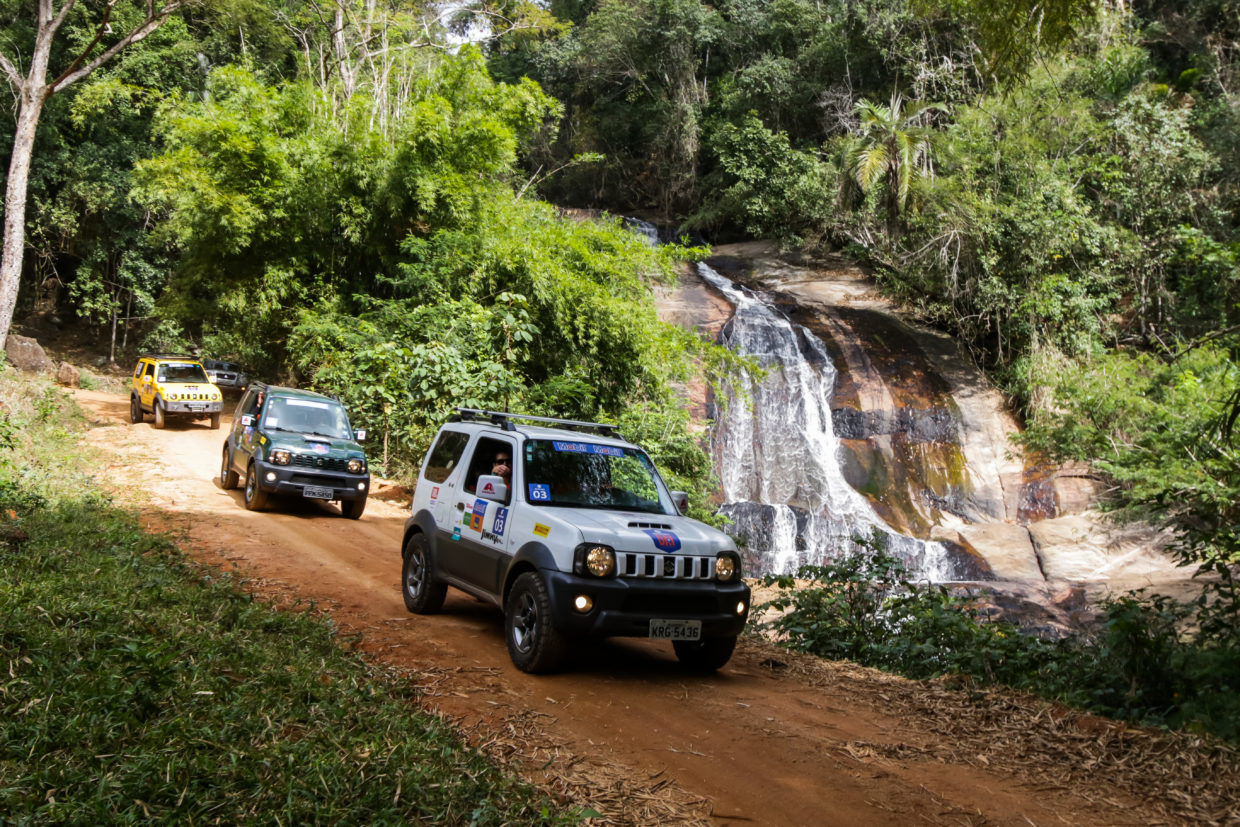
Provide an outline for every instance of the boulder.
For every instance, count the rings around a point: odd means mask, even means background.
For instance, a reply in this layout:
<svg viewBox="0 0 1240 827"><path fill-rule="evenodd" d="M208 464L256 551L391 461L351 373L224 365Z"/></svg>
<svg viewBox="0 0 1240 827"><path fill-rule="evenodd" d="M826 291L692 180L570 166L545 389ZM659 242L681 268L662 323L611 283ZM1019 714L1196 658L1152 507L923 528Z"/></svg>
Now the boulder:
<svg viewBox="0 0 1240 827"><path fill-rule="evenodd" d="M1026 527L1008 522L960 526L956 531L960 538L987 562L996 579L1032 583L1041 583L1045 580L1035 546Z"/></svg>
<svg viewBox="0 0 1240 827"><path fill-rule="evenodd" d="M1112 581L1130 582L1136 579L1148 578L1152 582L1167 579L1183 578L1186 573L1164 552L1172 538L1169 533L1143 523L1126 524L1115 523L1096 513L1062 516L1029 524L1028 530L1037 549L1047 579L1083 582Z"/></svg>
<svg viewBox="0 0 1240 827"><path fill-rule="evenodd" d="M81 375L81 371L75 366L67 362L62 362L57 370L56 380L58 384L68 387L75 388L80 387Z"/></svg>
<svg viewBox="0 0 1240 827"><path fill-rule="evenodd" d="M9 334L5 346L5 353L10 364L23 371L37 373L54 373L56 369L56 364L46 353L42 347L35 339L13 334Z"/></svg>

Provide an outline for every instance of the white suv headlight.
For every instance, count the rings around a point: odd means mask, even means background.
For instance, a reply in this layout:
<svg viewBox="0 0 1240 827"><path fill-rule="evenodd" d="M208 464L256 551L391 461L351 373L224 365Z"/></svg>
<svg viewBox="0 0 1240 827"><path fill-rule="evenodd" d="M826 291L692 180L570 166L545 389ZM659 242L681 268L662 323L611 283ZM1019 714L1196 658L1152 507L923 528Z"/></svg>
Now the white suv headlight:
<svg viewBox="0 0 1240 827"><path fill-rule="evenodd" d="M579 575L588 575L600 578L613 577L616 572L616 561L614 549L606 545L594 543L586 543L577 547L574 556L574 571Z"/></svg>
<svg viewBox="0 0 1240 827"><path fill-rule="evenodd" d="M718 582L726 583L739 581L741 569L739 558L733 551L719 553L716 557L715 566L715 577Z"/></svg>

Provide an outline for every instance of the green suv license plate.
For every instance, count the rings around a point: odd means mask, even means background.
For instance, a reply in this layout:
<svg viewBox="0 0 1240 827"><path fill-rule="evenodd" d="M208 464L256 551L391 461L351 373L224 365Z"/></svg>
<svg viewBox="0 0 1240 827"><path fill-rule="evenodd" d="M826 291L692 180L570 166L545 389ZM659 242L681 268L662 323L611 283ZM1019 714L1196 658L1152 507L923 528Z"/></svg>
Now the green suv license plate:
<svg viewBox="0 0 1240 827"><path fill-rule="evenodd" d="M701 620L682 620L650 619L649 624L649 637L652 639L692 641L701 640Z"/></svg>
<svg viewBox="0 0 1240 827"><path fill-rule="evenodd" d="M327 500L333 499L334 491L331 487L304 486L303 491L303 496L307 498L311 498Z"/></svg>

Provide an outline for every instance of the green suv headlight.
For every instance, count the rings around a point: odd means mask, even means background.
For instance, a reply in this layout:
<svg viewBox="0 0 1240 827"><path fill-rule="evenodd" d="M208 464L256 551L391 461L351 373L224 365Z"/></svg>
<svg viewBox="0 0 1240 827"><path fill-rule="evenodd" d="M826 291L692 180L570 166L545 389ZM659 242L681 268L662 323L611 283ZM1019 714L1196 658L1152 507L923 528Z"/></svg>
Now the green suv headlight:
<svg viewBox="0 0 1240 827"><path fill-rule="evenodd" d="M585 543L576 548L574 558L574 571L579 575L588 575L600 578L604 578L614 576L616 572L616 561L614 549L606 545L591 543Z"/></svg>
<svg viewBox="0 0 1240 827"><path fill-rule="evenodd" d="M271 454L271 460L274 464L281 465L288 465L291 461L291 453L287 450L274 450Z"/></svg>
<svg viewBox="0 0 1240 827"><path fill-rule="evenodd" d="M715 577L718 582L725 583L730 583L738 581L741 575L741 569L739 557L734 551L721 552L716 556L715 567Z"/></svg>
<svg viewBox="0 0 1240 827"><path fill-rule="evenodd" d="M348 473L358 474L364 472L366 467L364 460L354 458L349 460L347 466Z"/></svg>

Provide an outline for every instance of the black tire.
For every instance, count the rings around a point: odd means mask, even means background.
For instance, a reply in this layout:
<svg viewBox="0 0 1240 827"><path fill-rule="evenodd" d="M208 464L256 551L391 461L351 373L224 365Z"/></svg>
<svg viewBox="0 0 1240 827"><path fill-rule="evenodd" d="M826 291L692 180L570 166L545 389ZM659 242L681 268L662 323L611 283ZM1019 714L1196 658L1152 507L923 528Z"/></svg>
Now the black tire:
<svg viewBox="0 0 1240 827"><path fill-rule="evenodd" d="M725 665L734 653L737 637L705 638L700 641L673 641L673 647L676 655L681 664L695 672L713 672Z"/></svg>
<svg viewBox="0 0 1240 827"><path fill-rule="evenodd" d="M402 593L407 611L418 614L431 614L439 612L445 601L447 586L435 578L432 557L427 538L421 532L411 536L404 549L402 572Z"/></svg>
<svg viewBox="0 0 1240 827"><path fill-rule="evenodd" d="M237 487L239 480L238 474L232 468L228 448L226 444L223 451L220 474L220 481L221 487L225 490L231 490Z"/></svg>
<svg viewBox="0 0 1240 827"><path fill-rule="evenodd" d="M136 424L143 422L144 416L139 398L135 395L131 395L131 400L130 413L131 423Z"/></svg>
<svg viewBox="0 0 1240 827"><path fill-rule="evenodd" d="M367 502L366 497L358 500L341 500L340 505L341 512L344 517L356 520L360 518L364 512Z"/></svg>
<svg viewBox="0 0 1240 827"><path fill-rule="evenodd" d="M161 401L157 399L154 404L154 419L153 426L157 429L164 429L166 425L166 418L164 409Z"/></svg>
<svg viewBox="0 0 1240 827"><path fill-rule="evenodd" d="M262 510L268 503L268 494L259 488L255 464L252 463L248 466L243 497L246 508L253 511Z"/></svg>
<svg viewBox="0 0 1240 827"><path fill-rule="evenodd" d="M220 427L221 419L221 412L215 412L210 415L210 428L217 431Z"/></svg>
<svg viewBox="0 0 1240 827"><path fill-rule="evenodd" d="M562 663L566 648L566 637L555 627L552 615L550 595L540 573L527 572L516 579L508 596L505 607L505 635L511 660L522 671L533 674L552 672Z"/></svg>

